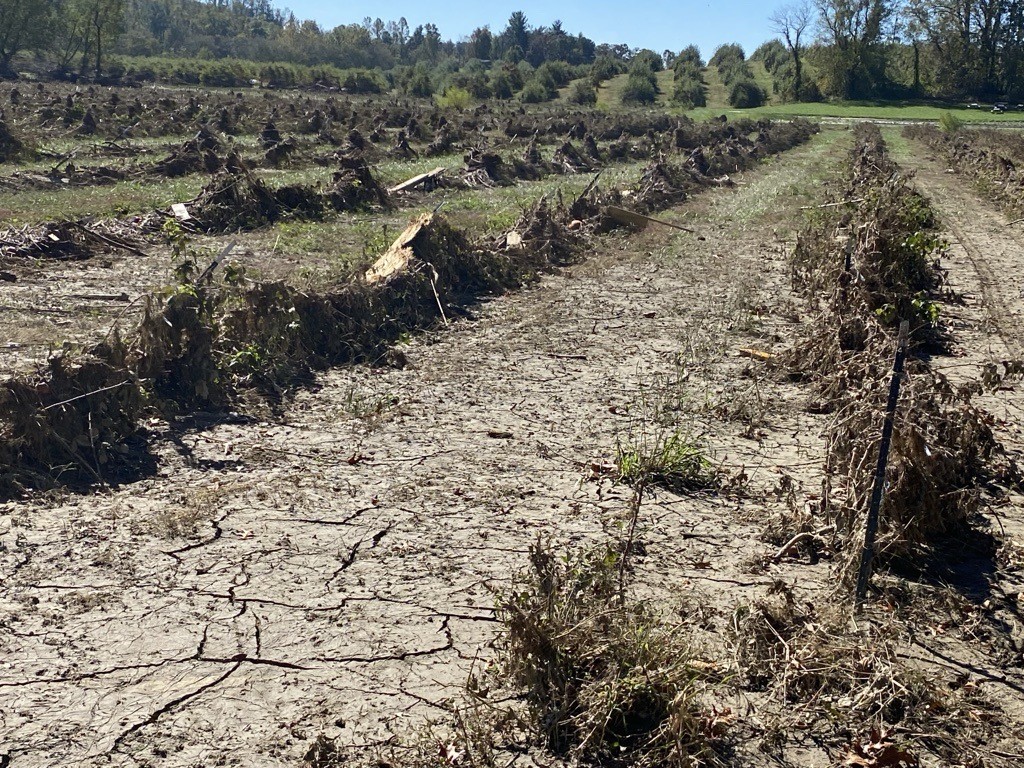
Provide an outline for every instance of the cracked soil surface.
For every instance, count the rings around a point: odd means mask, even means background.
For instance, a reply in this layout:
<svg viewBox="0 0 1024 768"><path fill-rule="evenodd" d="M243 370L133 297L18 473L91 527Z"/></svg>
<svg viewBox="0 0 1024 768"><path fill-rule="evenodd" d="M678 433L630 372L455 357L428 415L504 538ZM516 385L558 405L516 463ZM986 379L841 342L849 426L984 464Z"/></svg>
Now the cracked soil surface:
<svg viewBox="0 0 1024 768"><path fill-rule="evenodd" d="M597 539L620 520L630 495L604 473L618 443L636 429L658 380L683 380L689 399L678 406L727 472L747 474L752 492L741 499L681 497L661 491L645 506L643 586L668 601L681 588L721 615L782 577L803 595L826 593L828 568L797 563L760 573L748 567L768 548L759 540L766 518L784 506L779 480L786 476L808 498L820 483L823 416L806 412L803 386L763 376L740 347L779 352L793 340L799 320L789 291L787 226L776 213L814 199L807 189L850 145L846 131L832 131L744 176L738 189L715 190L664 215L697 227L707 239L661 230L604 238L587 260L524 290L475 307L469 316L403 345L404 369L335 369L289 404L281 421L227 420L170 431L164 423L157 475L122 487L0 506L0 749L12 767L101 766L297 765L319 732L350 746L382 743L444 709L495 636L494 596L525 563L529 546L541 535L565 544ZM998 303L990 297L962 311L962 331L987 339L1018 328L984 314ZM1021 533L1018 498L1001 511L1010 535ZM972 278L965 260L950 269L967 286ZM1004 434L1019 451L1019 431L1007 421ZM793 764L824 765L813 749ZM1010 391L997 396L1016 408L1022 396ZM941 188L923 187L942 206ZM1007 715L1024 723L1010 700ZM1019 311L1020 297L1003 296Z"/></svg>

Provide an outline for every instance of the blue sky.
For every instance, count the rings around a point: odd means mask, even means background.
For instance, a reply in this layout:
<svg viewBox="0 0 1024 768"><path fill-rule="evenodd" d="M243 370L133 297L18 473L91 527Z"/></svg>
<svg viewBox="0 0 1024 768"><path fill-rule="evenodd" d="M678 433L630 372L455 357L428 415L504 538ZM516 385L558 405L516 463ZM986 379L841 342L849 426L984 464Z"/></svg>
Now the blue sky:
<svg viewBox="0 0 1024 768"><path fill-rule="evenodd" d="M435 22L444 38L458 40L479 26L489 25L493 31L502 31L512 11L523 10L531 26L546 25L560 18L566 30L574 34L579 31L599 43L627 43L636 47L647 47L659 52L668 49L677 51L689 44L697 44L706 59L718 44L738 41L749 53L772 35L768 27L767 15L788 0L763 3L756 0L690 0L682 2L659 2L655 0L623 0L619 2L571 0L515 0L508 5L467 0L441 0L437 2L413 2L409 0L378 0L372 3L340 3L335 0L280 0L279 5L288 6L299 19L314 19L324 28L350 23L359 23L366 15L387 21L405 17L413 29L421 23Z"/></svg>

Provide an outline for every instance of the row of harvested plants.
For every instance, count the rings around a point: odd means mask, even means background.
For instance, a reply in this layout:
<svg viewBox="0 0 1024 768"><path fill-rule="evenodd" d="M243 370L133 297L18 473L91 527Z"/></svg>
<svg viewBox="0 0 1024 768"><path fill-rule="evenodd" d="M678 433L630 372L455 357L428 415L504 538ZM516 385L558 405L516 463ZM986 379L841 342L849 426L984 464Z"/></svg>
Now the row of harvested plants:
<svg viewBox="0 0 1024 768"><path fill-rule="evenodd" d="M668 131L631 140L621 135L602 148L585 128L570 128L569 135L559 142L546 160L535 137L523 143L520 151L469 146L460 172L436 174L413 190L508 185L555 175L593 172L612 163L648 158L657 159L649 186L676 190L662 200L662 205L683 198L683 188L706 186L710 180L727 184L726 175L794 145L811 129L805 122L783 123L715 120L700 124L684 118ZM263 163L259 157L244 157L213 132L205 128L173 149L168 156L139 173L162 175L209 174L211 179L194 199L181 201L189 218L183 224L187 229L212 234L247 231L288 218L318 219L337 212L358 210L375 206L387 207L409 199L409 193L390 194L381 183L360 140L316 161L335 170L331 179L321 184L269 185L255 170ZM86 258L106 250L139 246L142 241L131 236L132 228L139 238L159 232L164 221L175 216L169 209L115 221L85 220L28 225L0 231L0 256L20 258ZM669 166L659 159L685 153L687 161L675 169L676 178L660 180L656 176ZM577 145L571 137L583 136Z"/></svg>
<svg viewBox="0 0 1024 768"><path fill-rule="evenodd" d="M948 345L937 309L944 288L938 262L944 250L931 209L887 155L877 127L858 127L847 171L826 205L814 211L796 246L792 264L794 285L807 299L807 333L783 362L782 374L808 383L811 409L829 414L824 490L811 513L795 505L776 544L802 533L801 546L835 554L837 600L814 602L779 578L759 599L737 608L724 626L706 615L684 594L670 617L654 611L633 586L637 554L634 524L646 490L660 484L680 493L694 492L693 484L670 482L639 454L620 457L621 479L635 491L620 533L607 545L558 553L541 541L531 551L529 564L498 599L503 629L491 675L473 675L464 700L424 740L375 758L394 765L437 765L437 745L473 765L503 765L525 750L540 748L574 763L650 766L747 765L768 757L786 764L808 734L834 765L908 768L922 764L1002 765L984 748L999 714L974 688L906 662L911 637L892 596L871 597L888 605L851 626L852 577L859 552L900 320L910 320L910 354L899 407L878 545L880 568L928 569L952 540L962 548L976 530L982 486L998 472L999 449L983 412L970 402L975 386L956 388L927 362ZM306 758L317 768L340 764L348 758L322 738ZM647 171L642 184L651 200L662 200L659 184L679 170ZM696 448L683 446L690 479L712 470ZM762 755L739 753L753 737ZM715 487L706 476L699 487Z"/></svg>
<svg viewBox="0 0 1024 768"><path fill-rule="evenodd" d="M114 333L84 355L66 353L51 359L48 370L7 381L0 390L0 485L6 493L51 484L55 479L92 481L116 476L122 457L131 454L125 447L147 408L175 413L228 407L253 390L275 397L317 368L353 360L378 360L388 354L387 344L404 333L442 319L446 308L515 286L579 254L587 232L611 228L617 223L604 214L604 200L628 198L639 210L655 210L717 183L694 168L694 149L680 165L657 160L632 190L607 192L596 183L572 205L553 205L543 200L524 214L511 235L474 242L439 216L426 216L413 224L368 278L359 273L350 282L318 292L301 292L282 283L239 283L223 270L205 270L180 234L175 236L181 282L163 294L149 297L142 325L126 339ZM816 129L808 122L759 124L753 139L733 127L719 129L725 136L699 154L710 169L743 167L760 157L805 142ZM253 209L263 213L280 205L282 190L270 191L242 167L216 176L206 203L195 207L198 219L220 210L238 227L238 213ZM343 169L357 177L350 194L374 192L370 182L357 180L366 166ZM346 194L334 188L326 196Z"/></svg>
<svg viewBox="0 0 1024 768"><path fill-rule="evenodd" d="M904 135L923 142L941 155L957 173L980 185L986 193L1001 204L1013 216L1024 216L1024 155L1024 139L1019 132L993 129L967 129L960 127L942 130L932 125L915 125L904 128Z"/></svg>

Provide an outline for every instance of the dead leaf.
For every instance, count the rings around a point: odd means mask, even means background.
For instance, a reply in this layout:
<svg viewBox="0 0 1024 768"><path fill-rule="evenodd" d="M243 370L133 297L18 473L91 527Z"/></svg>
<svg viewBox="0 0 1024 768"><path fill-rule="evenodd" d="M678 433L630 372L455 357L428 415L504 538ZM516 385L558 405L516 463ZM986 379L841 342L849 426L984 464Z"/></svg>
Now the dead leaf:
<svg viewBox="0 0 1024 768"><path fill-rule="evenodd" d="M873 728L866 740L853 743L848 748L841 765L850 768L914 768L920 764L917 757L888 740L887 735Z"/></svg>

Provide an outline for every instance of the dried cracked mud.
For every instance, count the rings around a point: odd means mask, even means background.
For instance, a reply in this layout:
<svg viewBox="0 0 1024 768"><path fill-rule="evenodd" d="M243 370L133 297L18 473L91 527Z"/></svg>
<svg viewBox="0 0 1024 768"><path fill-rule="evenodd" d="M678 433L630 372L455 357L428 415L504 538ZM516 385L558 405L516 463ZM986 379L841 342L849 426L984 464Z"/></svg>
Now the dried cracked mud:
<svg viewBox="0 0 1024 768"><path fill-rule="evenodd" d="M564 544L600 539L621 520L630 496L603 472L619 441L633 439L651 408L676 407L727 473L749 477L749 495L699 498L659 492L644 507L645 560L637 575L642 588L670 603L682 590L719 615L784 578L801 597L828 594L828 569L794 562L765 573L748 567L768 549L759 539L766 519L785 505L788 493L812 499L822 463L824 416L807 412L805 388L767 376L739 348L777 352L790 344L801 321L788 287L789 220L773 212L806 203L807 185L843 155L849 134L833 130L740 179L739 188L717 190L663 215L700 229L705 239L660 230L603 239L586 261L540 281L535 287L474 307L469 316L403 343L404 369L335 369L289 404L281 420L224 419L185 426L149 425L161 435L158 474L123 487L0 505L0 764L18 768L57 766L296 766L318 733L355 747L382 743L443 712L475 663L486 663L495 634L494 595L526 561L529 546L540 536ZM990 340L988 301L963 311L963 330ZM683 384L686 402L654 403L667 380ZM1014 536L1022 531L1019 498L1000 512ZM793 765L826 765L820 748L791 754ZM1006 711L1021 726L1020 694L1011 694ZM1003 671L1000 679L1020 686L1019 670ZM1016 408L1021 396L1011 391L997 395ZM951 271L971 281L967 260ZM1006 685L981 676L999 697Z"/></svg>

